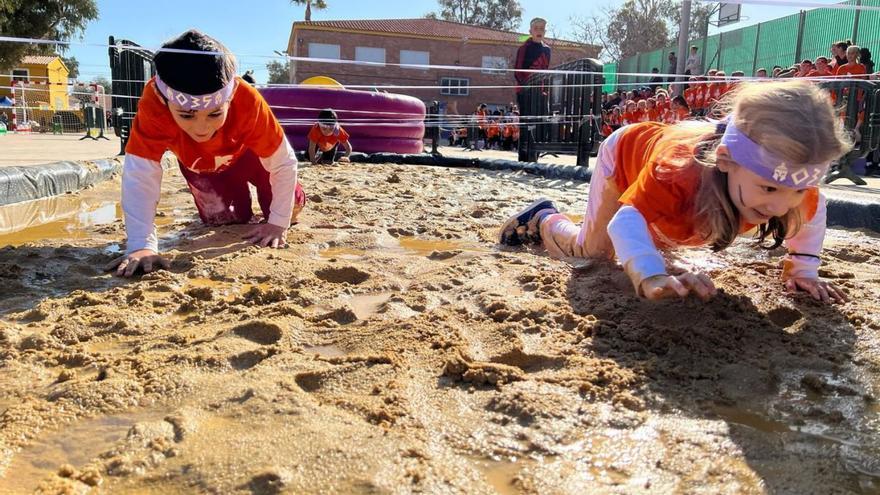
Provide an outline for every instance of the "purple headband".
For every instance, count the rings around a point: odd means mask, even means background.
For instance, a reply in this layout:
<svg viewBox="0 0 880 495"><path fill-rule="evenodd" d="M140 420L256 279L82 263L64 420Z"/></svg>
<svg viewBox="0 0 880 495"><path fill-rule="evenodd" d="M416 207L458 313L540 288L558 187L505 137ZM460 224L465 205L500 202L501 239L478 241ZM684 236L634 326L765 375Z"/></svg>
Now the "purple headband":
<svg viewBox="0 0 880 495"><path fill-rule="evenodd" d="M801 166L791 166L782 159L762 147L753 141L736 127L734 123L734 118L732 114L725 123L719 124L719 129L725 127L720 143L727 146L731 156L737 163L763 178L783 186L793 188L805 188L819 185L829 167L830 163Z"/></svg>
<svg viewBox="0 0 880 495"><path fill-rule="evenodd" d="M230 80L226 86L213 93L202 95L192 95L182 92L173 89L163 82L158 75L155 78L156 87L168 100L176 104L185 110L203 110L212 109L218 107L229 100L232 96L235 85L235 79Z"/></svg>

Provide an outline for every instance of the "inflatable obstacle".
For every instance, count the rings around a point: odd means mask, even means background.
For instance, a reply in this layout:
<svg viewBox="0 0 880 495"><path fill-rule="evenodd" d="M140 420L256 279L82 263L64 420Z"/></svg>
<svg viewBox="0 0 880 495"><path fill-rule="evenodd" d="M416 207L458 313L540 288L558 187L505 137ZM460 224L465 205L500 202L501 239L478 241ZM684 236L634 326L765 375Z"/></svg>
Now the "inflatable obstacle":
<svg viewBox="0 0 880 495"><path fill-rule="evenodd" d="M383 152L404 154L419 153L423 152L424 123L426 108L423 102L416 98L404 95L365 91L350 90L335 86L336 80L320 76L311 79L310 83L291 87L271 87L259 89L283 128L293 147L300 151L308 148L307 135L311 127L317 120L318 113L325 108L331 108L336 111L340 123L350 135L351 142L355 151L367 153L379 153Z"/></svg>

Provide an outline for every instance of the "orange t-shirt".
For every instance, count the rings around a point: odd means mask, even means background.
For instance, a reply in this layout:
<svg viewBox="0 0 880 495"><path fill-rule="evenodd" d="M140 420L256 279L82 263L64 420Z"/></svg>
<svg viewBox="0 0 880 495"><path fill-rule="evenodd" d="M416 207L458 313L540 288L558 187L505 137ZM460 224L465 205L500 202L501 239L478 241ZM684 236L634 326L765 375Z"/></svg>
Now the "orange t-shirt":
<svg viewBox="0 0 880 495"><path fill-rule="evenodd" d="M350 136L341 126L337 126L336 130L329 135L324 135L318 123L313 125L308 134L308 141L315 142L319 151L323 152L328 151L341 142L347 142Z"/></svg>
<svg viewBox="0 0 880 495"><path fill-rule="evenodd" d="M831 71L820 72L818 69L813 69L808 73L806 77L825 77L829 76L834 75Z"/></svg>
<svg viewBox="0 0 880 495"><path fill-rule="evenodd" d="M661 158L670 145L661 143L665 131L671 127L665 124L650 122L629 127L619 138L616 145L614 181L621 194L618 202L636 207L648 223L652 236L659 247L696 246L706 244L697 231L694 221L694 199L701 182L701 167L697 166L684 169L679 173L660 174ZM809 188L802 203L806 219L812 218L816 211L818 203L818 188ZM750 230L755 226L743 223L740 234Z"/></svg>
<svg viewBox="0 0 880 495"><path fill-rule="evenodd" d="M126 152L154 161L159 161L166 150L172 151L184 167L198 173L211 173L225 170L248 149L260 157L266 158L272 155L281 144L285 133L266 102L256 89L237 77L237 84L230 103L226 121L209 141L202 143L194 142L175 122L168 107L155 89L155 83L152 79L145 86L131 130L130 138L126 146Z"/></svg>
<svg viewBox="0 0 880 495"><path fill-rule="evenodd" d="M709 89L707 84L700 84L697 88L695 99L695 104L697 109L703 109L707 106L708 102L709 93Z"/></svg>
<svg viewBox="0 0 880 495"><path fill-rule="evenodd" d="M696 88L692 87L689 87L684 90L684 97L689 107L694 108L696 100Z"/></svg>
<svg viewBox="0 0 880 495"><path fill-rule="evenodd" d="M656 107L654 108L649 108L647 111L648 120L651 121L660 121L660 110Z"/></svg>
<svg viewBox="0 0 880 495"><path fill-rule="evenodd" d="M841 76L850 75L866 75L866 68L863 64L857 63L848 63L840 66L836 69L835 75Z"/></svg>

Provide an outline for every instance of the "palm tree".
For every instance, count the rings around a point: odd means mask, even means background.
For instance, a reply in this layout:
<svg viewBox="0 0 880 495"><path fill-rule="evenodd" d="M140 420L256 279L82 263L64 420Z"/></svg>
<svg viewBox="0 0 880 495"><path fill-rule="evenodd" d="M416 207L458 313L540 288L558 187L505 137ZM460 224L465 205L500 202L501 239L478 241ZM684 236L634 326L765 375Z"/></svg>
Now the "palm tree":
<svg viewBox="0 0 880 495"><path fill-rule="evenodd" d="M306 5L305 16L306 21L311 21L311 8L313 4L316 9L324 9L328 6L324 0L291 0L291 3L297 5Z"/></svg>

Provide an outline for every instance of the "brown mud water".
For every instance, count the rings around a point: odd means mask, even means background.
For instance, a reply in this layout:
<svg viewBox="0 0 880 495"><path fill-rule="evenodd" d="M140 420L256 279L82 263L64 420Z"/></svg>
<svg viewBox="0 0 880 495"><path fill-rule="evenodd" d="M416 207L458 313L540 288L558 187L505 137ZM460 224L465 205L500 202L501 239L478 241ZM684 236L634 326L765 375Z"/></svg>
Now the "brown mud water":
<svg viewBox="0 0 880 495"><path fill-rule="evenodd" d="M162 195L160 232L172 269L124 281L101 272L100 267L122 250L117 182L6 214L0 258L0 493L465 493L469 494L696 493L880 493L880 315L880 239L870 233L830 231L822 274L843 286L852 302L832 308L781 292L778 252L757 251L744 239L722 255L700 250L677 253L677 262L709 271L722 291L715 300L650 303L635 297L625 276L613 264L553 261L536 250L499 248L493 244L498 225L517 208L544 194L575 215L583 213L587 184L563 184L520 174L401 166L327 166L301 172L310 201L284 250L260 250L241 241L249 226L201 227L179 174L169 172Z"/></svg>

